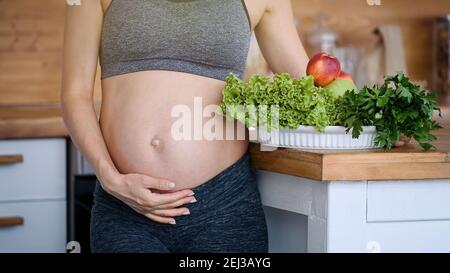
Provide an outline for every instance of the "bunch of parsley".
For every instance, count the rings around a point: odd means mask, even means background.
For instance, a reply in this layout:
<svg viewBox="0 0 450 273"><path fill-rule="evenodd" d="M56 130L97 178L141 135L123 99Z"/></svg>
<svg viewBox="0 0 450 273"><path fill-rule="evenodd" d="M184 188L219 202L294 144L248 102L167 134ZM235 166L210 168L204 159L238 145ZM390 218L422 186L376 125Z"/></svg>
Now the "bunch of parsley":
<svg viewBox="0 0 450 273"><path fill-rule="evenodd" d="M355 139L362 133L362 126L376 126L377 131L376 144L391 150L394 141L399 140L402 134L407 137L415 139L425 151L434 147L429 142L436 140L435 136L431 134L432 131L441 128L437 122L433 120L433 113L435 110L440 111L436 101L435 94L423 89L419 86L415 85L403 74L396 74L398 75L386 77L383 85L371 88L365 87L359 92L349 91L339 100L339 117L340 121L349 131L352 130L352 135Z"/></svg>

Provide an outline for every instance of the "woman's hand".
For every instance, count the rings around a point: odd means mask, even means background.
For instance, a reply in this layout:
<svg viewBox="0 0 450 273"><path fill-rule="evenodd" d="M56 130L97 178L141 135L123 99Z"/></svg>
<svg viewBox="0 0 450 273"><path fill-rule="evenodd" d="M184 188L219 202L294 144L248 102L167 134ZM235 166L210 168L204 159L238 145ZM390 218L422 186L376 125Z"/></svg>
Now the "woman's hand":
<svg viewBox="0 0 450 273"><path fill-rule="evenodd" d="M183 215L187 215L191 212L186 208L179 208L188 203L192 203L196 202L193 191L189 189L165 193L158 193L158 191L165 192L172 190L175 186L174 183L163 179L159 179L144 175L136 174L118 174L112 178L112 181L102 181L102 186L106 191L120 200L129 206L137 212L156 222L167 224L176 224L174 217Z"/></svg>
<svg viewBox="0 0 450 273"><path fill-rule="evenodd" d="M411 143L411 138L409 138L407 137L402 134L400 138L400 140L396 141L393 142L393 146L396 147L401 147Z"/></svg>

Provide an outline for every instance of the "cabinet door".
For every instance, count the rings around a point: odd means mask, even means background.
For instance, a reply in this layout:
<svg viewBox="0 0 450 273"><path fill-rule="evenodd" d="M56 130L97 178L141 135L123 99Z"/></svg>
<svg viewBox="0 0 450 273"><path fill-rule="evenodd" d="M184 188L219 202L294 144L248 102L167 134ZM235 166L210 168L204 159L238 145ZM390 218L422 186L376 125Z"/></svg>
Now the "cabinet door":
<svg viewBox="0 0 450 273"><path fill-rule="evenodd" d="M367 222L388 222L411 221L450 221L450 184L448 180L416 180L414 181L369 181L367 189Z"/></svg>
<svg viewBox="0 0 450 273"><path fill-rule="evenodd" d="M37 199L66 199L66 142L65 138L52 138L54 139L10 140L0 140L0 156L17 155L21 155L24 161L12 164L0 164L0 201L15 201Z"/></svg>
<svg viewBox="0 0 450 273"><path fill-rule="evenodd" d="M66 244L66 202L62 200L60 201L44 201L22 202L0 203L0 253L38 252L45 253L58 253L65 252Z"/></svg>

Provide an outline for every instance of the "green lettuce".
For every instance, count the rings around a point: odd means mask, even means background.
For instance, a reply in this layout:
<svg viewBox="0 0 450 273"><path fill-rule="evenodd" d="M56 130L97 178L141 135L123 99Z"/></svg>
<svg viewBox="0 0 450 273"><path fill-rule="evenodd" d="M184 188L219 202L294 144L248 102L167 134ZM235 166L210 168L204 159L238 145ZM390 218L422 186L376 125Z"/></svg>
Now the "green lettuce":
<svg viewBox="0 0 450 273"><path fill-rule="evenodd" d="M248 127L257 127L263 125L269 130L280 128L285 128L296 129L301 125L315 126L318 131L323 131L326 126L335 125L339 124L336 99L328 90L314 86L314 78L310 76L298 79L290 77L289 74L275 74L272 79L266 76L258 75L253 76L248 82L244 82L231 73L226 80L226 85L223 91L223 101L220 107L222 113L237 119ZM273 123L272 116L275 109L278 109L279 123ZM257 111L250 111L255 108ZM263 108L267 105L267 109Z"/></svg>

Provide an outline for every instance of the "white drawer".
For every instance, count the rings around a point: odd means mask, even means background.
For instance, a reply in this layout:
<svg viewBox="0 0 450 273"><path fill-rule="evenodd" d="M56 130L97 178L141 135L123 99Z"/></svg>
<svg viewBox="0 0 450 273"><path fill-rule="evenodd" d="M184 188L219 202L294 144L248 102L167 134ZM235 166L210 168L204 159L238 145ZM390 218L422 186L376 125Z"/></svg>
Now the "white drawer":
<svg viewBox="0 0 450 273"><path fill-rule="evenodd" d="M66 240L66 201L37 201L33 202L0 203L0 219L8 217L16 217L20 216L24 221L23 225L19 225L7 227L0 227L0 253L6 253L30 252L34 253L39 252L44 253L65 252Z"/></svg>
<svg viewBox="0 0 450 273"><path fill-rule="evenodd" d="M0 140L0 155L23 155L23 162L14 164L0 165L0 201L11 200L46 199L65 198L66 192L66 140L63 138L51 138L53 139L13 140Z"/></svg>
<svg viewBox="0 0 450 273"><path fill-rule="evenodd" d="M367 194L367 221L373 222L417 221L450 220L450 182L443 180L416 180L414 181L377 181L368 183Z"/></svg>
<svg viewBox="0 0 450 273"><path fill-rule="evenodd" d="M450 226L450 221L405 221L403 222L391 222L371 223L367 225L366 234L368 243L376 243L377 246L380 252L387 253L450 253L450 238L449 234Z"/></svg>

